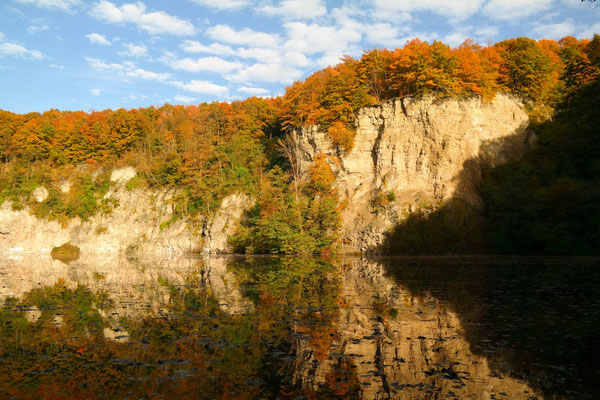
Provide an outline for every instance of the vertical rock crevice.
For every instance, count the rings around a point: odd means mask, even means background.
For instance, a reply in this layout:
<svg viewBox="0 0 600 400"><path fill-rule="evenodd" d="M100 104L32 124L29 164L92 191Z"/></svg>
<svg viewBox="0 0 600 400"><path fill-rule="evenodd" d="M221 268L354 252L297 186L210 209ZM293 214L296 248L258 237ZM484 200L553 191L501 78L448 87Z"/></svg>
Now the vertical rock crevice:
<svg viewBox="0 0 600 400"><path fill-rule="evenodd" d="M439 99L429 96L390 100L379 105L359 110L357 114L355 143L352 151L340 153L332 143L327 134L316 127L299 128L299 142L302 170L305 175L313 157L321 153L339 157L342 167L336 171L336 186L346 206L342 214L342 240L348 252L367 251L381 245L386 232L399 223L406 209L415 209L424 204L437 204L457 197L474 206L481 207L481 199L477 189L481 178L482 164L497 164L519 156L529 144L526 133L529 120L522 102L513 95L499 94L489 104L476 97L466 98ZM374 204L374 198L386 196L395 199L384 204Z"/></svg>

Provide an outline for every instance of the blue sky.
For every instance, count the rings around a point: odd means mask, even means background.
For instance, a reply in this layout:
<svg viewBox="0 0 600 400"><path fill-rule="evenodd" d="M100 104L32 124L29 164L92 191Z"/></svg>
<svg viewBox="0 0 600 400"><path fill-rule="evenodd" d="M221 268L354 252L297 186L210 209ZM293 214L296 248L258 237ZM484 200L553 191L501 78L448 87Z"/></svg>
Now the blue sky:
<svg viewBox="0 0 600 400"><path fill-rule="evenodd" d="M328 65L334 65L344 53L359 58L364 49L401 47L407 40L416 37L429 41L440 40L455 47L468 37L484 44L518 36L559 39L567 34L587 39L600 30L600 6L575 0L357 0L350 1L302 0L269 1L265 0L153 0L133 1L106 0L96 1L72 0L2 0L0 7L0 109L21 113L51 109L77 110L133 108L165 104L191 104L209 101L230 101L255 95L266 96L282 94L286 86Z"/></svg>

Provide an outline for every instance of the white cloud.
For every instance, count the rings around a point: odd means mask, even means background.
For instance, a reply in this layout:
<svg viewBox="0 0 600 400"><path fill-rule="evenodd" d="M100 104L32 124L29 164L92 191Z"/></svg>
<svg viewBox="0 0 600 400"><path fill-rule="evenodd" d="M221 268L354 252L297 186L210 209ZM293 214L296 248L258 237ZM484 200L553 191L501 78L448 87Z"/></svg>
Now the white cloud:
<svg viewBox="0 0 600 400"><path fill-rule="evenodd" d="M205 6L213 8L220 10L228 10L228 11L240 9L249 5L251 1L247 0L216 0L218 1L212 0L190 0L193 2Z"/></svg>
<svg viewBox="0 0 600 400"><path fill-rule="evenodd" d="M80 0L15 0L22 4L28 4L33 5L37 7L49 9L56 9L61 11L72 12L75 7L82 3Z"/></svg>
<svg viewBox="0 0 600 400"><path fill-rule="evenodd" d="M250 45L260 47L276 47L280 41L280 37L275 34L270 34L263 32L258 32L247 28L237 31L228 25L221 24L208 28L206 34L212 39L220 42L238 45Z"/></svg>
<svg viewBox="0 0 600 400"><path fill-rule="evenodd" d="M236 73L227 75L224 77L228 80L236 82L264 82L289 84L299 79L302 75L302 71L296 68L278 63L271 63L267 64L263 63L258 63L240 69Z"/></svg>
<svg viewBox="0 0 600 400"><path fill-rule="evenodd" d="M400 42L399 37L400 32L397 26L387 23L376 23L365 27L365 40L370 43L391 48L401 47L404 43Z"/></svg>
<svg viewBox="0 0 600 400"><path fill-rule="evenodd" d="M554 0L540 0L534 1L512 0L491 0L482 10L483 14L493 19L504 20L513 20L523 18L548 9L552 4Z"/></svg>
<svg viewBox="0 0 600 400"><path fill-rule="evenodd" d="M269 16L278 16L288 20L310 19L322 16L326 14L327 10L323 1L324 0L285 0L278 2L278 6L266 5L257 10Z"/></svg>
<svg viewBox="0 0 600 400"><path fill-rule="evenodd" d="M264 96L270 94L270 91L264 88L256 87L240 87L236 89L239 93L240 92L250 95L257 96Z"/></svg>
<svg viewBox="0 0 600 400"><path fill-rule="evenodd" d="M30 50L21 45L15 43L7 42L2 42L0 45L0 58L4 56L10 56L22 58L27 59L34 59L38 60L44 58L44 54L37 50Z"/></svg>
<svg viewBox="0 0 600 400"><path fill-rule="evenodd" d="M137 45L130 43L125 43L123 44L124 50L120 52L119 51L119 55L127 57L143 57L147 55L147 47L143 45Z"/></svg>
<svg viewBox="0 0 600 400"><path fill-rule="evenodd" d="M44 24L40 24L38 25L31 25L26 28L27 32L31 34L36 34L34 33L45 31L49 29L49 26Z"/></svg>
<svg viewBox="0 0 600 400"><path fill-rule="evenodd" d="M101 89L90 89L90 94L93 96L100 96L101 94Z"/></svg>
<svg viewBox="0 0 600 400"><path fill-rule="evenodd" d="M442 42L450 46L451 47L457 47L461 45L465 40L471 37L467 32L463 31L458 31L450 33L442 38Z"/></svg>
<svg viewBox="0 0 600 400"><path fill-rule="evenodd" d="M316 61L318 67L323 67L337 64L342 56L346 54L356 53L360 53L362 46L359 45L363 35L361 30L365 29L355 20L351 19L344 21L342 25L332 26L328 26L316 24L308 24L301 22L290 22L283 24L286 30L289 38L285 45L285 49L306 55L314 55L318 53L323 53Z"/></svg>
<svg viewBox="0 0 600 400"><path fill-rule="evenodd" d="M575 33L577 28L573 21L569 19L564 21L560 23L548 24L544 24L536 26L531 32L532 37L539 39L559 39L563 37L571 35Z"/></svg>
<svg viewBox="0 0 600 400"><path fill-rule="evenodd" d="M90 42L90 43L104 45L111 45L111 42L104 37L103 35L96 33L92 33L85 36L88 38Z"/></svg>
<svg viewBox="0 0 600 400"><path fill-rule="evenodd" d="M141 29L151 34L191 35L195 33L195 27L188 21L169 15L162 11L154 12L146 12L146 7L142 2L132 3L128 3L118 7L109 1L103 0L95 4L91 12L92 16L110 23L132 23L136 25Z"/></svg>
<svg viewBox="0 0 600 400"><path fill-rule="evenodd" d="M184 103L189 103L195 101L196 99L195 97L191 97L182 95L176 95L174 98L176 101Z"/></svg>
<svg viewBox="0 0 600 400"><path fill-rule="evenodd" d="M130 78L147 80L164 81L170 78L170 73L158 73L142 69L136 67L135 63L128 61L122 64L114 63L107 63L95 58L88 57L86 60L92 69L96 71L110 73L112 77L115 73L119 76Z"/></svg>
<svg viewBox="0 0 600 400"><path fill-rule="evenodd" d="M463 20L468 18L474 14L482 7L483 0L429 0L425 1L403 0L372 0L375 7L375 14L385 19L396 18L399 14L404 19L408 18L407 13L422 12L429 12L459 20Z"/></svg>
<svg viewBox="0 0 600 400"><path fill-rule="evenodd" d="M486 26L478 28L475 32L478 41L484 43L491 40L499 35L499 31L498 27L494 26Z"/></svg>
<svg viewBox="0 0 600 400"><path fill-rule="evenodd" d="M5 36L5 34L1 32L0 33L0 42L4 40Z"/></svg>
<svg viewBox="0 0 600 400"><path fill-rule="evenodd" d="M179 81L173 81L167 82L173 85L180 88L191 92L200 93L219 96L226 96L228 93L228 88L220 85L215 84L211 82L198 80L193 80L188 83L186 83Z"/></svg>
<svg viewBox="0 0 600 400"><path fill-rule="evenodd" d="M225 73L238 69L243 66L238 62L231 62L218 57L203 57L195 59L189 58L181 58L183 59L176 58L174 54L170 53L165 53L167 54L160 60L174 69L192 72L206 72Z"/></svg>
<svg viewBox="0 0 600 400"><path fill-rule="evenodd" d="M288 34L289 38L285 45L287 49L305 54L313 54L321 52L341 51L345 51L351 42L359 42L361 38L361 34L359 31L341 30L333 26L323 26L316 24L308 24L301 22L289 22L284 24Z"/></svg>
<svg viewBox="0 0 600 400"><path fill-rule="evenodd" d="M199 42L190 40L186 40L181 43L180 48L185 51L191 53L203 53L219 55L232 55L236 54L236 51L230 47L219 43L213 43L207 46Z"/></svg>
<svg viewBox="0 0 600 400"><path fill-rule="evenodd" d="M65 66L64 65L50 64L49 67L60 70L65 69Z"/></svg>
<svg viewBox="0 0 600 400"><path fill-rule="evenodd" d="M330 51L323 54L318 60L317 58L317 63L320 68L324 68L328 66L333 66L339 64L345 52L339 51Z"/></svg>
<svg viewBox="0 0 600 400"><path fill-rule="evenodd" d="M303 54L299 52L289 51L283 54L283 61L286 65L290 65L300 67L306 67L310 64L310 60Z"/></svg>
<svg viewBox="0 0 600 400"><path fill-rule="evenodd" d="M581 33L576 36L579 38L592 39L595 33L600 33L600 23L597 23L593 25L588 27L581 32Z"/></svg>
<svg viewBox="0 0 600 400"><path fill-rule="evenodd" d="M258 60L262 62L282 62L282 57L281 50L276 48L236 48L236 53L239 57L247 59L254 59Z"/></svg>

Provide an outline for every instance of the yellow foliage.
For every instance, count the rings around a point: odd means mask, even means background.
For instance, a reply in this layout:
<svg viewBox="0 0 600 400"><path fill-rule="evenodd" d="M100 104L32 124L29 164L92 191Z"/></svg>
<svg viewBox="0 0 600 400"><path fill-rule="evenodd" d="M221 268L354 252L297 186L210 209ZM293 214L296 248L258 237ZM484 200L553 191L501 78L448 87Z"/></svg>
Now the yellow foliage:
<svg viewBox="0 0 600 400"><path fill-rule="evenodd" d="M317 154L315 157L309 171L309 178L310 180L309 185L315 192L326 192L330 191L334 182L335 178L331 170L331 168L328 162L328 156L325 154Z"/></svg>

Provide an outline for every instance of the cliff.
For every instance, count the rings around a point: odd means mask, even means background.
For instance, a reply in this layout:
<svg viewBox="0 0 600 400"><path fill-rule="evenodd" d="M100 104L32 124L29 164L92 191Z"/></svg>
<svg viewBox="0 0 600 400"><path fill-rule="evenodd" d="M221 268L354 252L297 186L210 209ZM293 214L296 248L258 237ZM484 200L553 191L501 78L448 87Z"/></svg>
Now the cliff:
<svg viewBox="0 0 600 400"><path fill-rule="evenodd" d="M381 244L386 233L406 216L408 212L426 204L434 205L457 199L475 207L482 206L477 186L481 180L481 173L483 165L495 165L521 155L531 138L527 130L529 119L520 100L510 95L498 94L492 102L485 102L478 98L440 100L432 97L393 99L378 106L361 109L357 115L355 143L351 151L346 152L333 145L327 133L313 126L295 130L300 150L299 163L305 176L314 157L319 154L325 154L336 160L329 163L336 177L335 186L345 207L342 212L342 239L346 251L367 251Z"/></svg>
<svg viewBox="0 0 600 400"><path fill-rule="evenodd" d="M298 160L305 179L314 156L326 154L336 178L335 187L342 203L342 239L344 251L370 251L382 244L387 232L406 218L408 213L426 205L438 205L451 200L459 200L473 207L480 207L482 202L477 190L483 166L499 164L520 155L531 140L527 127L529 120L521 101L512 95L498 94L492 102L485 102L478 98L454 99L437 99L433 97L406 98L387 101L378 106L361 109L356 118L355 146L347 152L333 145L327 133L314 126L294 130L298 144ZM226 237L232 234L240 217L253 203L253 199L238 193L224 198L221 207L211 218L197 217L175 219L171 198L177 193L172 190L127 189L126 183L137 175L135 169L129 167L114 170L111 176L112 186L105 195L116 207L109 213L96 215L86 221L75 218L64 224L38 219L27 210L14 210L8 200L0 206L0 253L43 253L67 243L79 247L82 253L143 252L161 254L196 252L217 253L230 251ZM40 203L48 197L47 188L39 187L32 195ZM64 184L59 189L67 192L70 185Z"/></svg>
<svg viewBox="0 0 600 400"><path fill-rule="evenodd" d="M150 190L139 188L128 190L125 183L136 176L136 171L130 167L113 170L111 174L111 189L104 195L104 199L110 199L115 206L109 213L96 215L86 221L76 218L64 223L36 218L26 209L14 210L10 202L6 201L0 207L0 253L49 253L54 248L68 243L79 248L82 253L148 253L164 255L198 252L217 253L228 251L227 236L233 233L236 222L242 214L253 202L250 197L237 193L224 198L220 208L213 217L173 218L174 214L173 205L170 200L176 194L174 190ZM44 201L48 193L45 188L39 187L34 194L38 202ZM62 190L68 190L68 185L63 185Z"/></svg>

